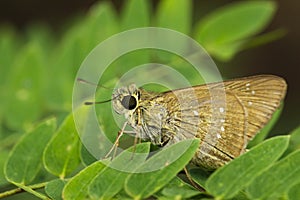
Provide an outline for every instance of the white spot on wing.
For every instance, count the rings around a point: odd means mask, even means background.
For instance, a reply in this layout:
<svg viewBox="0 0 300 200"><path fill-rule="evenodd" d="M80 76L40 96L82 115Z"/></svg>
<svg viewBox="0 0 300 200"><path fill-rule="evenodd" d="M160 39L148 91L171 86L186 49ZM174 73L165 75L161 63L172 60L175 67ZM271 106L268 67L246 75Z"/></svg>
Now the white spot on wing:
<svg viewBox="0 0 300 200"><path fill-rule="evenodd" d="M221 131L224 132L225 130L225 129L222 125L221 127Z"/></svg>
<svg viewBox="0 0 300 200"><path fill-rule="evenodd" d="M217 132L217 137L218 139L222 138L220 134L218 133Z"/></svg>
<svg viewBox="0 0 300 200"><path fill-rule="evenodd" d="M198 112L194 110L193 112L195 116L199 116L199 113Z"/></svg>
<svg viewBox="0 0 300 200"><path fill-rule="evenodd" d="M220 107L219 110L222 114L224 112L224 108L222 107Z"/></svg>

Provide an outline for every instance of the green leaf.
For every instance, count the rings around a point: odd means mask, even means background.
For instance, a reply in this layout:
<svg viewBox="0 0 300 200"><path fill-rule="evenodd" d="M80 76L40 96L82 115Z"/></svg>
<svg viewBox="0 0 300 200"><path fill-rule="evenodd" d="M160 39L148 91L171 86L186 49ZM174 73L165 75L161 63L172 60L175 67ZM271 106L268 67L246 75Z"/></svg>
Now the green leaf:
<svg viewBox="0 0 300 200"><path fill-rule="evenodd" d="M28 41L37 43L38 44L42 47L44 54L47 54L51 52L55 43L53 36L55 36L54 35L49 27L45 24L37 22L33 23L35 24L31 24L27 27L26 28L26 35L28 39Z"/></svg>
<svg viewBox="0 0 300 200"><path fill-rule="evenodd" d="M132 199L124 190L123 188L120 192L119 191L117 195L115 195L114 199L130 200L132 200Z"/></svg>
<svg viewBox="0 0 300 200"><path fill-rule="evenodd" d="M181 180L180 178L176 177L170 181L161 191L160 193L164 196L170 198L183 199L190 198L199 194L200 194L200 191L197 190L190 185Z"/></svg>
<svg viewBox="0 0 300 200"><path fill-rule="evenodd" d="M228 199L234 197L239 191L247 186L251 183L253 179L259 175L281 156L288 146L289 138L288 136L279 136L270 139L256 146L248 152L235 159L228 164L218 170L210 176L206 183L206 187L207 191L215 197L219 199Z"/></svg>
<svg viewBox="0 0 300 200"><path fill-rule="evenodd" d="M299 191L300 185L300 183L295 185L289 190L288 195L288 199L291 200L298 200L300 195L300 189Z"/></svg>
<svg viewBox="0 0 300 200"><path fill-rule="evenodd" d="M5 136L7 133L7 136L0 139L0 152L3 151L8 151L12 149L12 148L18 141L22 135L22 133L17 133L5 132Z"/></svg>
<svg viewBox="0 0 300 200"><path fill-rule="evenodd" d="M44 76L45 75L44 70L46 69L44 60L45 58L41 47L39 44L32 42L27 45L19 52L14 61L13 66L10 71L8 75L7 84L7 90L4 114L5 120L8 126L11 128L19 130L23 128L28 128L32 122L36 120L40 117L42 109L42 91Z"/></svg>
<svg viewBox="0 0 300 200"><path fill-rule="evenodd" d="M280 39L286 35L287 34L287 30L283 29L278 29L276 30L262 34L258 36L251 38L244 43L242 49L240 50L244 50L252 48L273 42L274 41Z"/></svg>
<svg viewBox="0 0 300 200"><path fill-rule="evenodd" d="M189 172L193 180L194 181L203 188L205 188L205 184L207 180L211 174L211 172L205 171L200 168L195 168L190 170L189 171Z"/></svg>
<svg viewBox="0 0 300 200"><path fill-rule="evenodd" d="M97 161L97 159L88 151L84 145L80 145L81 149L80 150L80 154L81 160L85 166L87 166Z"/></svg>
<svg viewBox="0 0 300 200"><path fill-rule="evenodd" d="M235 197L230 200L250 200L247 196L245 192L246 191L240 191Z"/></svg>
<svg viewBox="0 0 300 200"><path fill-rule="evenodd" d="M248 144L248 148L250 148L262 142L267 136L272 129L274 125L275 125L279 118L283 109L283 106L282 106L277 110L275 111L271 119L270 120L260 131Z"/></svg>
<svg viewBox="0 0 300 200"><path fill-rule="evenodd" d="M45 186L45 191L50 198L54 200L62 200L62 192L64 187L66 183L66 181L60 179L56 179L51 181Z"/></svg>
<svg viewBox="0 0 300 200"><path fill-rule="evenodd" d="M175 1L171 0L164 0L159 3L156 16L157 26L162 27L168 28L174 30L187 34L189 34L191 26L192 12L192 2L189 0L179 0Z"/></svg>
<svg viewBox="0 0 300 200"><path fill-rule="evenodd" d="M145 27L149 26L150 18L150 8L149 1L145 0L127 0L123 10L122 17L121 16L122 22L122 30L126 30L139 27Z"/></svg>
<svg viewBox="0 0 300 200"><path fill-rule="evenodd" d="M286 152L285 151L285 155L286 155L292 152L300 149L300 126L299 126L290 134L291 138L290 136L290 141L289 146Z"/></svg>
<svg viewBox="0 0 300 200"><path fill-rule="evenodd" d="M192 15L191 17L192 2L189 0L179 0L175 1L171 0L164 0L159 3L157 10L156 17L156 26L167 28L187 34L191 33L190 32ZM152 53L154 53L154 57L156 57L160 59L159 63L167 63L168 65L175 60L178 60L178 56L170 52L162 51L156 51ZM190 48L185 41L176 41L176 45L178 48L185 49L187 52ZM169 40L170 44L175 44L173 38L165 38L165 40ZM182 69L184 68L181 63L179 68ZM188 72L188 69L183 71ZM186 62L186 60L183 61ZM191 73L194 74L196 73Z"/></svg>
<svg viewBox="0 0 300 200"><path fill-rule="evenodd" d="M43 151L46 145L49 141L55 129L56 123L55 119L49 119L42 123L38 126L32 131L24 135L24 137L19 141L11 152L7 161L4 172L7 179L11 182L15 184L19 184L24 185L28 184L35 178L37 174L40 170L42 165L42 157Z"/></svg>
<svg viewBox="0 0 300 200"><path fill-rule="evenodd" d="M76 29L75 33L64 34L65 36L60 44L53 52L54 57L52 58L51 67L48 71L48 76L45 77L45 83L46 81L45 90L45 99L48 105L51 109L62 110L71 110L71 102L70 96L72 96L72 87L75 76L75 72L74 71L78 69L85 55L79 55L78 51L84 48L79 44L77 34L83 33ZM53 80L55 76L55 81Z"/></svg>
<svg viewBox="0 0 300 200"><path fill-rule="evenodd" d="M48 103L51 108L60 109L71 110L71 102L70 96L72 96L72 88L77 71L85 58L92 49L101 42L119 31L119 26L116 14L110 2L106 1L94 5L86 18L75 25L66 32L61 43L55 50L53 60L47 81L48 82L46 90L47 100ZM55 81L53 81L53 77L55 77Z"/></svg>
<svg viewBox="0 0 300 200"><path fill-rule="evenodd" d="M150 24L150 4L148 0L127 0L122 11L121 16L121 30L127 30L135 28L144 27L148 27ZM102 81L105 83L110 80L121 76L126 73L135 66L138 66L142 64L149 63L150 58L149 49L138 49L140 50L130 52L126 54L121 56L112 63L109 67L107 71L101 79L107 79ZM115 83L120 80L116 79ZM108 74L108 76L105 75Z"/></svg>
<svg viewBox="0 0 300 200"><path fill-rule="evenodd" d="M147 159L148 153L150 149L150 143L142 143L137 145L136 144L134 155L132 151L132 149L124 151L111 162L108 167L101 171L94 179L89 187L89 195L94 199L110 199L120 191L123 187L126 178L129 174L128 170L133 171L142 163Z"/></svg>
<svg viewBox="0 0 300 200"><path fill-rule="evenodd" d="M9 184L8 183L5 177L4 170L4 165L6 160L7 160L9 153L9 151L5 150L1 150L0 153L0 188L3 185Z"/></svg>
<svg viewBox="0 0 300 200"><path fill-rule="evenodd" d="M134 173L129 176L126 181L125 186L125 190L128 194L136 199L142 199L148 197L157 191L165 185L172 179L173 179L180 170L190 161L199 145L199 140L185 140L178 143L168 147L162 150L158 153L153 156L142 165L138 169L138 171L150 171L143 173ZM162 161L165 162L165 167L155 171L150 172L156 165ZM182 155L179 158L170 164L170 159L171 159L178 155ZM186 149L186 151L182 152L183 149Z"/></svg>
<svg viewBox="0 0 300 200"><path fill-rule="evenodd" d="M1 89L5 89L4 84L7 79L7 75L9 70L12 66L12 62L15 58L19 41L14 29L11 27L1 27L0 30L0 53L1 51L0 58L0 85ZM5 90L0 90L3 91Z"/></svg>
<svg viewBox="0 0 300 200"><path fill-rule="evenodd" d="M283 159L279 161L262 174L254 179L254 180L248 188L249 196L253 199L258 199L256 198L264 199L267 197L270 199L275 199L282 196L294 185L300 182L300 149L299 151L294 152Z"/></svg>
<svg viewBox="0 0 300 200"><path fill-rule="evenodd" d="M73 114L71 113L65 120L55 135L46 147L43 157L44 163L45 168L51 173L62 178L68 175L76 169L80 163L79 146L80 148L80 140L74 123Z"/></svg>
<svg viewBox="0 0 300 200"><path fill-rule="evenodd" d="M63 191L63 199L68 200L78 200L87 199L88 197L88 188L93 179L106 167L101 161L97 161L84 169L71 179L66 185Z"/></svg>
<svg viewBox="0 0 300 200"><path fill-rule="evenodd" d="M94 48L101 42L119 31L119 25L117 15L113 7L109 1L103 1L93 6L91 10L89 11L89 15L87 21L87 22L82 25L83 33L84 34L79 36L80 43L81 43L86 47L83 52L82 54L85 56ZM87 41L86 38L90 38Z"/></svg>
<svg viewBox="0 0 300 200"><path fill-rule="evenodd" d="M195 37L198 42L203 45L206 50L218 59L225 61L229 59L236 53L241 49L244 40L258 33L263 30L270 21L276 9L276 4L272 1L242 1L219 9L212 13L207 16L199 22L196 26L196 32Z"/></svg>

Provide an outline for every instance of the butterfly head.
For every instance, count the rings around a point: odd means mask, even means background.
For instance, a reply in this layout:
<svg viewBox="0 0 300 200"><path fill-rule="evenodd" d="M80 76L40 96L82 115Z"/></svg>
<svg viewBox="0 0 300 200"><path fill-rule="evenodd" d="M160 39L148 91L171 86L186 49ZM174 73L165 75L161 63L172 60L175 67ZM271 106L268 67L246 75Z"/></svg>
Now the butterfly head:
<svg viewBox="0 0 300 200"><path fill-rule="evenodd" d="M139 91L135 84L131 84L131 85L119 88L113 92L112 104L115 111L116 112L119 114L125 114L134 111L138 107L139 97Z"/></svg>

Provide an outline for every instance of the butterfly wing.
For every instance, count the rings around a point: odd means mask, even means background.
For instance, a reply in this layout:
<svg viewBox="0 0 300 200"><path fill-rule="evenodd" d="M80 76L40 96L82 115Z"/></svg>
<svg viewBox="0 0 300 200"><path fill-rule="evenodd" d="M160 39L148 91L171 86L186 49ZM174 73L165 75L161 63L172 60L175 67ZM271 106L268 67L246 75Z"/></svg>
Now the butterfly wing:
<svg viewBox="0 0 300 200"><path fill-rule="evenodd" d="M247 117L247 130L246 134L247 138L247 141L251 140L256 134L271 118L275 110L280 106L281 102L285 96L287 87L285 80L279 77L271 75L261 75L252 77L239 79L233 81L229 81L225 82L226 91L232 92L239 100L242 104L245 110L245 114Z"/></svg>
<svg viewBox="0 0 300 200"><path fill-rule="evenodd" d="M163 93L163 100L156 98L158 104L164 104L170 112L166 121L165 129L170 131L173 137L170 143L174 143L183 139L195 137L200 138L201 144L193 160L197 164L205 167L214 169L222 165L243 153L247 144L270 119L275 110L279 107L281 101L285 95L287 86L284 80L280 77L269 75L256 76L231 80L219 83L214 83L176 90Z"/></svg>

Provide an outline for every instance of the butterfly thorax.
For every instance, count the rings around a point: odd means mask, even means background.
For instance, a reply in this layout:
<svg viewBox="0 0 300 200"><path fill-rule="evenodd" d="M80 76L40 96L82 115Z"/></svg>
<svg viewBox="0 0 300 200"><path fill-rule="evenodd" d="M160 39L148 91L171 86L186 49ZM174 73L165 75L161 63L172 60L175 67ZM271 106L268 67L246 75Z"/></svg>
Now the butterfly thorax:
<svg viewBox="0 0 300 200"><path fill-rule="evenodd" d="M127 120L127 122L134 130L135 136L144 140L150 140L151 143L158 145L164 145L170 141L173 137L175 132L174 130L170 130L169 122L172 117L172 113L168 112L170 111L169 105L176 104L174 99L170 99L167 103L160 93L150 92L140 88L138 88L134 85L130 85L127 87L123 87L118 89L113 95L113 106L115 111L119 114L123 114ZM174 100L174 103L169 102Z"/></svg>

